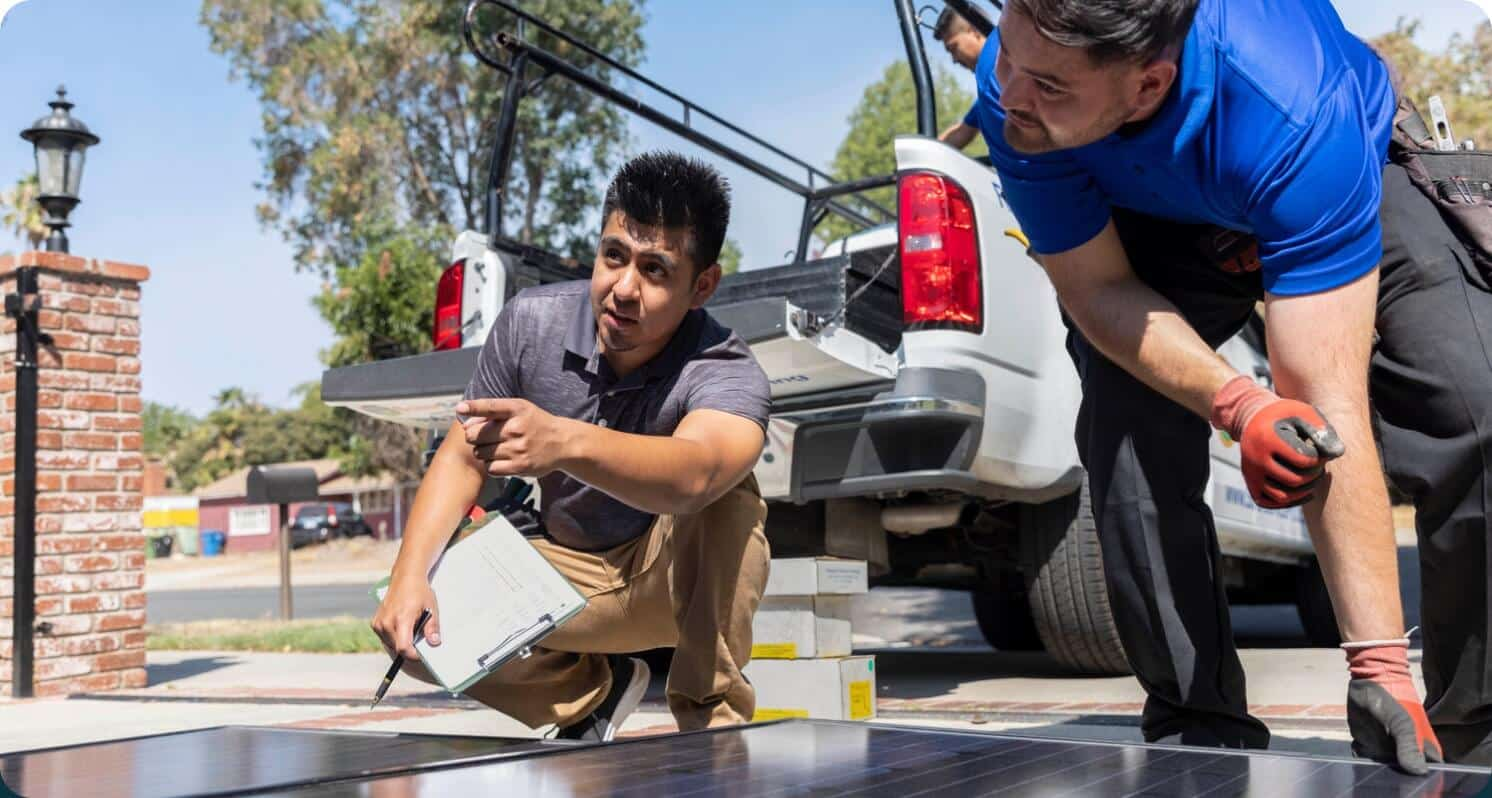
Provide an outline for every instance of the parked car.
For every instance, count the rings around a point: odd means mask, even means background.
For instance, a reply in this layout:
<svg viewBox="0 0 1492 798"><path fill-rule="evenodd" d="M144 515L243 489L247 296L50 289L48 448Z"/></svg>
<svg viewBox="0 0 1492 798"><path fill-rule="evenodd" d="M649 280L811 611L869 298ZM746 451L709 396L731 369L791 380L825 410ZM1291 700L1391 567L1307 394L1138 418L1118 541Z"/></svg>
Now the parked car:
<svg viewBox="0 0 1492 798"><path fill-rule="evenodd" d="M797 195L804 210L791 263L725 277L709 305L712 315L746 339L771 381L773 405L764 452L755 471L769 505L767 535L776 556L831 554L869 560L874 584L969 590L981 631L996 649L1043 649L1077 672L1120 673L1128 670L1110 609L1090 502L1072 433L1081 395L1053 288L1027 248L992 169L937 141L927 62L909 3L897 3L918 99L919 134L895 139L896 173L842 183L684 99L682 121L631 98L624 107ZM475 366L477 353L503 303L523 287L589 276L590 267L504 236L501 205L518 104L529 84L517 79L499 111L485 230L460 232L436 289L434 353L330 370L323 375L322 399L374 417L443 432ZM1300 510L1262 510L1248 498L1234 442L1215 435L1211 445L1212 479L1205 496L1215 517L1228 595L1237 603L1296 603L1307 634L1315 645L1336 645L1337 628ZM521 33L499 39L512 57L608 98L616 89L523 40ZM1219 350L1240 372L1270 383L1261 325L1257 321ZM704 117L805 171L806 180L758 160L692 125ZM856 224L860 231L811 254L811 234L831 212ZM888 208L859 196L861 191L895 186L897 202ZM470 29L466 37L483 62L506 71L510 62L483 51ZM542 23L507 0L477 0L535 24ZM611 62L610 72L666 92L623 64Z"/></svg>
<svg viewBox="0 0 1492 798"><path fill-rule="evenodd" d="M350 503L342 502L306 504L298 509L291 524L291 541L293 548L327 541L334 537L352 537L360 535L371 535L372 531L361 514L356 511Z"/></svg>

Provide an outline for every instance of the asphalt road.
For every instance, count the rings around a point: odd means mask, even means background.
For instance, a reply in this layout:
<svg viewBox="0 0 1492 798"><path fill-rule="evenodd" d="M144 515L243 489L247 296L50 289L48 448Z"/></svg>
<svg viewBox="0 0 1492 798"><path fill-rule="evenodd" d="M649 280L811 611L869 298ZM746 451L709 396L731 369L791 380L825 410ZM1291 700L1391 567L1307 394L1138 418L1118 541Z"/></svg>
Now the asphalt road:
<svg viewBox="0 0 1492 798"><path fill-rule="evenodd" d="M967 594L953 591L898 588L876 590L855 600L854 628L862 643L944 647L983 645ZM232 588L183 591L150 592L147 607L148 621L153 624L215 619L246 619L278 617L278 588ZM1292 605L1272 605L1234 608L1235 631L1242 644L1262 646L1305 645L1299 620ZM374 604L365 586L358 585L303 586L293 590L293 617L371 616Z"/></svg>
<svg viewBox="0 0 1492 798"><path fill-rule="evenodd" d="M278 616L279 592L277 587L155 591L147 594L147 621L152 624L184 622L197 620L274 618ZM366 585L297 586L292 592L293 611L296 618L312 618L345 615L370 616L376 605Z"/></svg>

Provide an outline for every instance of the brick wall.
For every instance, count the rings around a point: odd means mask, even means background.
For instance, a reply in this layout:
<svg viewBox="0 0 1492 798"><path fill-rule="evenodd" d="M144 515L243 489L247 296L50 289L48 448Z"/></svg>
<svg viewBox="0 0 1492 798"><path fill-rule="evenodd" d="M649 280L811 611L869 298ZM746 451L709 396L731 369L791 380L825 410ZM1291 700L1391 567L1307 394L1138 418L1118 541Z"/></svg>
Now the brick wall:
<svg viewBox="0 0 1492 798"><path fill-rule="evenodd" d="M35 694L40 696L145 686L144 536L142 530L142 482L139 313L140 285L150 274L144 267L53 253L30 252L0 258L0 296L15 291L15 268L39 266L40 328L54 337L54 347L38 349L38 396L35 620L51 629L34 637ZM15 441L15 320L0 322L0 692L10 693L12 644Z"/></svg>

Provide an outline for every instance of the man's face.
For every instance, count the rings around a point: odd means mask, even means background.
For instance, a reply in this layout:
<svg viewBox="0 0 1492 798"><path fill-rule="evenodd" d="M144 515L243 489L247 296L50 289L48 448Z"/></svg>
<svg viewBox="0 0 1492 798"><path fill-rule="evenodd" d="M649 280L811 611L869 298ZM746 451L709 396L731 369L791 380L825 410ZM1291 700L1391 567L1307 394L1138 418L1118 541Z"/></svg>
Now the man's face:
<svg viewBox="0 0 1492 798"><path fill-rule="evenodd" d="M970 70L975 68L986 38L968 27L945 37L943 44L950 57L958 64Z"/></svg>
<svg viewBox="0 0 1492 798"><path fill-rule="evenodd" d="M1065 47L1044 37L1026 14L1012 8L1001 15L999 30L1001 44L995 72L1001 88L1001 104L1007 115L1004 132L1008 144L1020 153L1033 154L1084 146L1110 135L1127 122L1144 118L1159 105L1175 76L1174 64L1158 62L1147 66L1124 62L1096 66L1083 48Z"/></svg>
<svg viewBox="0 0 1492 798"><path fill-rule="evenodd" d="M720 276L720 269L713 265L696 276L694 263L689 253L690 233L687 229L656 227L638 224L617 210L606 221L594 264L590 296L604 353L613 356L636 351L641 361L627 364L633 368L651 358L666 345L689 310L702 305L711 296Z"/></svg>

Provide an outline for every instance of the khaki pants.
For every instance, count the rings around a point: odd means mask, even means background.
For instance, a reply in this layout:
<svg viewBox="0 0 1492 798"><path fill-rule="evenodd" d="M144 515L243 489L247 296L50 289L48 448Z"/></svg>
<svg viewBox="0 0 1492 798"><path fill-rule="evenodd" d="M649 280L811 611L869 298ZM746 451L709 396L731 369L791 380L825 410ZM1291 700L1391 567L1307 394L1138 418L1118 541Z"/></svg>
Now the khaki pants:
<svg viewBox="0 0 1492 798"><path fill-rule="evenodd" d="M534 728L549 724L568 726L596 709L612 686L606 655L675 646L666 687L668 705L682 731L749 722L755 710L755 692L740 672L750 659L753 618L766 584L770 555L764 532L766 508L753 475L748 478L698 514L659 517L644 536L604 552L580 552L539 538L532 543L589 601L584 609L543 640L528 659L513 660L466 690L465 694ZM435 683L419 662L410 662L404 670L415 678Z"/></svg>

